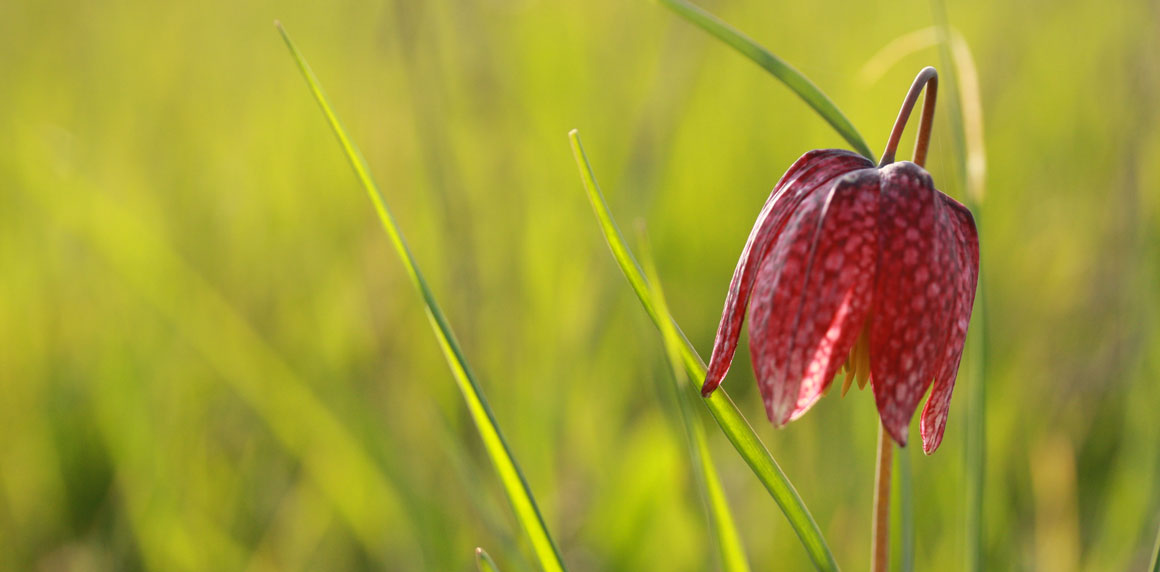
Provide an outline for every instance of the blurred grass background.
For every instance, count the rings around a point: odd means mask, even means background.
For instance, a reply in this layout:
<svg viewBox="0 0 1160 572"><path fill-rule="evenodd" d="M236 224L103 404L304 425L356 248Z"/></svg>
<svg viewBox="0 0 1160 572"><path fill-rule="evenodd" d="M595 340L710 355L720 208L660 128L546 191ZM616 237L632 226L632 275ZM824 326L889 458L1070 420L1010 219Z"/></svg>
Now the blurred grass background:
<svg viewBox="0 0 1160 572"><path fill-rule="evenodd" d="M736 256L768 191L793 160L811 148L845 145L831 129L766 73L652 2L540 1L97 3L17 0L0 3L0 570L472 569L475 546L484 546L504 570L531 570L528 552L410 286L348 165L271 23L280 17L305 52L370 164L481 380L567 562L573 570L700 570L716 566L671 392L662 344L609 256L583 194L564 134L578 126L613 210L622 223L644 218L672 311L696 346L708 353ZM948 18L971 45L978 65L989 168L982 243L988 294L987 451L984 562L989 569L1099 570L1143 568L1160 522L1160 112L1160 3L949 1ZM907 57L871 86L856 73L880 47L932 22L928 3L761 2L722 0L706 5L812 77L846 112L878 152L914 72L939 58L934 48ZM840 564L857 571L867 562L876 416L869 392L823 399L809 415L780 431L766 425L747 360L740 358L726 384L812 510ZM959 388L943 447L929 459L912 447L919 571L964 562L963 389ZM755 569L803 569L807 557L771 500L721 435L711 432L711 445ZM942 189L958 196L944 106L940 108L928 167Z"/></svg>

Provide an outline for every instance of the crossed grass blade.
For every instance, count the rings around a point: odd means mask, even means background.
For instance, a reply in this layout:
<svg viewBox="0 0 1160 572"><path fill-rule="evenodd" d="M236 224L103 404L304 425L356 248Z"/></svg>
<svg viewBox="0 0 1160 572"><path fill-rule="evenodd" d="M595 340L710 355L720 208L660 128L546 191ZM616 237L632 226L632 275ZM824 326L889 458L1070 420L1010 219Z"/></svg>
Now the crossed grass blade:
<svg viewBox="0 0 1160 572"><path fill-rule="evenodd" d="M702 400L723 432L771 495L800 539L814 565L820 570L838 570L837 565L818 527L797 492L764 445L724 390L720 388L709 397ZM649 316L658 328L663 330L662 324L669 322L680 340L680 359L691 383L698 383L705 378L706 366L684 334L670 316L660 311L651 294L645 277L609 211L581 143L578 131L572 130L569 135L575 159L589 199L608 245L618 265Z"/></svg>
<svg viewBox="0 0 1160 572"><path fill-rule="evenodd" d="M708 511L710 527L716 540L722 569L727 572L750 572L742 542L724 492L720 478L713 463L704 426L695 408L700 396L694 385L690 383L682 364L681 354L682 340L672 321L662 321L658 326L661 331L668 363L671 369L674 393L688 441L696 478ZM638 246L642 255L645 275L658 311L662 315L670 315L648 243L641 228Z"/></svg>

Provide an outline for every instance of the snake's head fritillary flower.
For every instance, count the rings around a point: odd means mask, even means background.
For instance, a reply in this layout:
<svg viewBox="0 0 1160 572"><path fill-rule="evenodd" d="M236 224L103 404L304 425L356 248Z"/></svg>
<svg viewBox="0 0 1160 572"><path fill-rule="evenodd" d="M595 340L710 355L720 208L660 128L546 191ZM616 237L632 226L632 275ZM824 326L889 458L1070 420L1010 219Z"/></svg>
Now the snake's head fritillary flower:
<svg viewBox="0 0 1160 572"><path fill-rule="evenodd" d="M823 395L841 368L846 370L844 393L853 381L871 384L883 426L900 446L906 445L908 425L923 395L933 385L920 421L924 452L931 454L941 442L973 304L979 267L978 237L973 217L963 205L936 189L930 175L916 162L891 162L902 126L897 124L882 165L844 150L811 150L795 162L777 184L760 213L743 250L731 282L702 393L707 396L722 382L734 355L747 306L752 364L770 421L778 427L801 416ZM924 159L936 84L927 84L927 97L915 160ZM910 106L934 71L927 67L912 91ZM904 124L910 108L905 104L899 122Z"/></svg>

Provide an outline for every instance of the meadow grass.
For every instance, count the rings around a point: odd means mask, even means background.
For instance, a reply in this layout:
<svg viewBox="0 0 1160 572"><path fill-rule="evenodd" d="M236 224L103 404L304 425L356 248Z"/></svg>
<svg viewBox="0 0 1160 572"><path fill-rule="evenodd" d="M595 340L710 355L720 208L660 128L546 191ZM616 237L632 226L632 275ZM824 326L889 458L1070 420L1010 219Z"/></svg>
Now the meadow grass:
<svg viewBox="0 0 1160 572"><path fill-rule="evenodd" d="M740 54L774 53L823 88L871 144L888 131L899 93L920 66L938 65L944 82L928 166L942 190L972 205L982 224L984 276L944 444L936 455L896 454L896 569L1156 570L1160 508L1159 323L1160 182L1156 15L1148 3L1066 0L1051 7L989 1L898 4L716 2L699 24L652 2L490 2L153 3L134 0L93 9L70 0L14 1L0 7L0 224L0 570L466 570L478 565L472 548L483 545L504 572L539 569L539 556L512 504L459 383L448 383L448 358L426 332L431 318L345 157L268 23L277 16L292 25L376 176L413 254L468 357L562 561L572 570L704 570L722 567L729 535L752 569L809 569L815 563L761 480L696 407L723 502L702 481L673 392L672 335L663 336L610 262L562 134L579 127L616 219L647 219L653 270L642 281L660 308L702 352L711 346L729 276L757 209L787 165L810 148L857 146L777 81ZM867 556L876 413L866 393L821 400L808 415L779 431L755 421L753 436L792 480L835 562L856 570ZM748 360L737 360L727 383L739 417L763 417ZM877 49L918 32L923 44L897 55L868 83L859 73ZM678 339L685 384L695 384L697 360ZM971 75L958 61L967 43L979 68ZM707 516L728 506L733 533Z"/></svg>
<svg viewBox="0 0 1160 572"><path fill-rule="evenodd" d="M494 415L449 325L369 171L369 167L358 148L348 135L326 97L316 77L282 25L276 21L276 27L287 45L357 175L415 288L422 297L430 324L478 430L518 520L526 533L542 569L547 572L564 571L564 564L551 537L528 484L498 426Z"/></svg>

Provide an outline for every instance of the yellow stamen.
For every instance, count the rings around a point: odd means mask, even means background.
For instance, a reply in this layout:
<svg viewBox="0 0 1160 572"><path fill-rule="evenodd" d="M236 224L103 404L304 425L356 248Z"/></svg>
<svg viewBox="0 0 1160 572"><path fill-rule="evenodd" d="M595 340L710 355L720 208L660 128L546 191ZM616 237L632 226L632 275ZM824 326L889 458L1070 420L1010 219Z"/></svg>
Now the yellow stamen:
<svg viewBox="0 0 1160 572"><path fill-rule="evenodd" d="M863 328L848 357L844 367L846 374L841 394L845 396L854 381L857 381L859 389L864 389L870 376L869 341L869 326L870 320L868 316Z"/></svg>
<svg viewBox="0 0 1160 572"><path fill-rule="evenodd" d="M857 380L860 390L865 388L866 384L870 377L871 371L870 363L869 330L869 319L861 334L857 343L859 350L859 361L857 375Z"/></svg>

